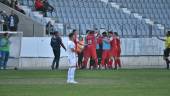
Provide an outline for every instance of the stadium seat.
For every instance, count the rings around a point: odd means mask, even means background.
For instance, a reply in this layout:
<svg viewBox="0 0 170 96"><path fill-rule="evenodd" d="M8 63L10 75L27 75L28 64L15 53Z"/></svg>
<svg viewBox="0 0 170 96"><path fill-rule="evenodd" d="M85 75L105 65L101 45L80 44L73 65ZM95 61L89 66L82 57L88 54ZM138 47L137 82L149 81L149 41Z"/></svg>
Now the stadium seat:
<svg viewBox="0 0 170 96"><path fill-rule="evenodd" d="M85 28L90 27L88 26L96 24L95 25L99 24L100 26L105 27L112 26L109 28L116 28L113 30L120 31L120 32L124 29L124 32L121 34L131 35L135 35L136 31L140 31L139 34L146 35L148 35L149 28L143 26L148 26L145 22L135 18L132 14L128 15L130 14L125 13L121 10L112 7L110 2L113 2L120 5L121 7L129 9L130 11L134 13L138 13L145 18L147 18L159 23L160 23L167 26L165 27L170 27L169 21L168 23L170 13L169 11L169 7L170 1L168 0L108 0L109 2L110 3L105 3L100 0L48 0L50 4L52 4L54 8L55 6L56 12L56 17L60 24L61 23L79 24L83 26L82 27L83 32L85 32ZM33 5L33 1L31 0L27 3L28 0L21 0L22 4L25 5ZM134 28L135 23L137 25L141 25L138 30L138 27ZM129 25L123 28L122 24ZM114 24L120 24L119 27ZM147 30L143 30L143 27L146 29ZM115 25L117 27L112 27ZM155 30L157 29L152 28ZM164 33L159 33L162 34Z"/></svg>

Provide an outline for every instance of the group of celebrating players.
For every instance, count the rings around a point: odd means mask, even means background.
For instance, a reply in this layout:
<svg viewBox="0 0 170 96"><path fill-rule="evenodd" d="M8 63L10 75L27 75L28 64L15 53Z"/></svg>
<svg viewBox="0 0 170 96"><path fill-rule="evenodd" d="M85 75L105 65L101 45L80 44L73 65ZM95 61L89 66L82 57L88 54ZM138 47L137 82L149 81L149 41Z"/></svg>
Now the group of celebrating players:
<svg viewBox="0 0 170 96"><path fill-rule="evenodd" d="M121 68L121 63L120 56L121 52L120 39L117 32L111 32L113 31L105 32L104 32L101 34L98 32L92 30L88 30L87 29L85 38L84 38L80 36L79 35L79 39L77 39L77 34L76 30L73 30L74 36L74 41L76 48L78 56L78 66L76 66L80 69L88 69L86 68L93 69L116 69ZM88 62L90 58L90 62L88 64Z"/></svg>

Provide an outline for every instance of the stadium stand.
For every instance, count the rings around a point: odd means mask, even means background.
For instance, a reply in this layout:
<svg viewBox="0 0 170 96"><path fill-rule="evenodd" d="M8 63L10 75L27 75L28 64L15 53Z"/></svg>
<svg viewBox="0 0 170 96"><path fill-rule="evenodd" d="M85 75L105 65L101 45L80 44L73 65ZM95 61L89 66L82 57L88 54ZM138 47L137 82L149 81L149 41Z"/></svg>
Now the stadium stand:
<svg viewBox="0 0 170 96"><path fill-rule="evenodd" d="M37 37L41 37L44 36L45 32L44 27L45 26L33 20L29 17L17 11L10 7L5 5L6 4L0 3L0 11L5 11L8 16L11 12L13 9L13 11L17 16L18 14L18 16L20 20L18 27L18 31L22 31L23 32L23 36L26 37L35 37L33 36Z"/></svg>
<svg viewBox="0 0 170 96"><path fill-rule="evenodd" d="M42 15L41 12L36 11L34 7L34 0L26 0L28 1L24 0L22 1L20 1L21 6L26 13L27 16L31 17L31 18L39 23L44 24L42 25L46 25L47 22L51 21L53 23L56 21L51 18L52 17L47 16L49 17L43 17L43 13Z"/></svg>
<svg viewBox="0 0 170 96"><path fill-rule="evenodd" d="M162 57L164 46L163 48L163 43L156 38L149 38L155 36L163 36L165 31L168 27L169 9L166 12L162 13L163 8L169 8L164 6L163 6L164 3L169 4L169 0L160 1L162 0L154 0L148 1L149 4L143 5L142 1L146 2L145 0L140 0L138 4L137 3L133 4L139 0L108 0L110 2L102 2L105 0L48 0L51 5L56 9L51 16L51 13L47 13L47 17L43 17L41 12L35 11L34 4L34 0L19 0L21 6L24 10L26 12L26 16L20 13L16 12L20 16L21 20L28 20L20 24L20 28L25 29L31 27L30 29L37 28L37 30L30 30L32 31L23 30L25 33L24 37L22 40L21 60L22 64L21 67L32 67L30 68L39 67L39 68L46 67L50 67L51 62L53 56L51 48L49 45L50 37L40 37L46 35L42 34L38 34L44 31L45 25L48 21L52 21L58 27L62 29L61 31L57 29L60 33L63 29L63 34L66 35L70 30L75 29L80 30L81 34L85 34L86 29L92 29L96 28L101 29L117 31L121 37L133 37L131 38L121 38L122 44L122 61L125 67L133 66L142 67L148 68L148 66L154 67L155 66L162 67L163 62ZM62 54L63 59L61 63L66 65L66 53L63 49ZM159 14L165 14L163 15L158 15L158 10L153 13L152 11L156 10L154 6L162 6L160 10L159 9ZM0 7L2 7L2 10L5 10L9 13L11 9L7 10L7 6L3 6L0 2ZM168 23L159 22L158 18L150 18L158 16L161 21L165 21ZM65 44L67 43L67 37L63 36ZM145 14L145 10L149 10L150 14L148 15ZM135 7L138 6L144 6L147 8L143 9L139 9L144 7ZM134 37L150 37L148 38L132 38ZM152 8L152 10L148 9L151 4ZM123 3L131 3L127 5ZM23 25L27 23L29 25ZM28 36L29 34L30 38L25 36ZM165 29L163 28L165 24ZM165 2L163 3L159 3L161 2ZM158 5L158 4L162 4L162 5Z"/></svg>
<svg viewBox="0 0 170 96"><path fill-rule="evenodd" d="M50 13L49 12L48 17L52 18L56 18L57 23L59 23L63 24L68 28L75 29L79 29L82 34L85 34L86 29L90 29L99 28L97 29L103 28L107 30L111 30L119 32L120 35L126 37L136 37L143 36L141 37L147 36L164 35L164 30L160 30L159 26L164 25L167 29L169 25L167 21L168 17L168 10L169 12L168 5L168 1L154 0L149 1L149 3L145 0L109 0L109 3L102 2L101 0L48 0L50 4L54 7L56 11L55 11L51 17ZM34 0L20 0L20 4L27 6L29 11L31 9L35 16L41 18L39 21L43 21L45 19L41 16L37 16L38 13L33 11L35 9L34 6ZM160 24L155 26L150 26L150 24L146 23L145 19L146 19L154 21L154 24ZM143 19L141 20L135 17L132 13L136 13L142 15ZM123 12L123 8L126 8L132 12L130 14ZM118 9L112 6L112 3L117 3L115 4L120 5L120 9ZM37 18L35 19L38 20Z"/></svg>
<svg viewBox="0 0 170 96"><path fill-rule="evenodd" d="M125 7L132 11L133 12L139 13L140 14L144 17L148 18L155 21L153 22L156 23L164 25L166 29L169 29L170 25L169 21L168 23L169 17L169 6L170 8L169 3L170 3L169 0L109 0L109 2L113 2L117 3L123 7ZM153 35L162 35L165 33L163 32L159 32L158 28L153 28Z"/></svg>

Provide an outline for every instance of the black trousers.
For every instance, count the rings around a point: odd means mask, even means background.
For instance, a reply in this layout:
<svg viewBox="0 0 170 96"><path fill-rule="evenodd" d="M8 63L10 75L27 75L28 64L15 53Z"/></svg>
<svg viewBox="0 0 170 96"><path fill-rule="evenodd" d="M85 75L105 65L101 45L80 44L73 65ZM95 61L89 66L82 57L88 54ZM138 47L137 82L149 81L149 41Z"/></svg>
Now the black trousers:
<svg viewBox="0 0 170 96"><path fill-rule="evenodd" d="M98 65L102 64L101 63L102 55L102 49L96 49L96 53L98 58ZM93 66L95 64L95 60L93 60L92 56L90 59L90 66Z"/></svg>
<svg viewBox="0 0 170 96"><path fill-rule="evenodd" d="M56 49L53 49L54 56L55 56L53 60L51 68L52 66L52 69L58 69L59 65L60 53L60 48Z"/></svg>
<svg viewBox="0 0 170 96"><path fill-rule="evenodd" d="M3 31L8 31L8 25L4 24L3 25Z"/></svg>
<svg viewBox="0 0 170 96"><path fill-rule="evenodd" d="M79 53L78 54L78 63L79 67L82 67L83 53L83 52Z"/></svg>
<svg viewBox="0 0 170 96"><path fill-rule="evenodd" d="M101 63L102 57L102 49L96 49L96 51L98 59L98 65L102 64Z"/></svg>
<svg viewBox="0 0 170 96"><path fill-rule="evenodd" d="M9 27L10 31L17 31L17 27Z"/></svg>
<svg viewBox="0 0 170 96"><path fill-rule="evenodd" d="M169 64L170 62L168 58L169 57L170 49L170 48L166 48L164 51L164 58L166 62L167 66L167 69L169 69Z"/></svg>

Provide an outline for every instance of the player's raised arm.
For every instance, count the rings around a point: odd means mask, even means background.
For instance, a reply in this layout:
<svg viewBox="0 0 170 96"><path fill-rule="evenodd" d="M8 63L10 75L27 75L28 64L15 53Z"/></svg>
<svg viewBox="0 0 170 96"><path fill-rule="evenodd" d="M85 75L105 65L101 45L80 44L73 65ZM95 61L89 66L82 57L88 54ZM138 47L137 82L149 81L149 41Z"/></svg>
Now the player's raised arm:
<svg viewBox="0 0 170 96"><path fill-rule="evenodd" d="M158 37L156 38L162 41L167 41L165 39Z"/></svg>

